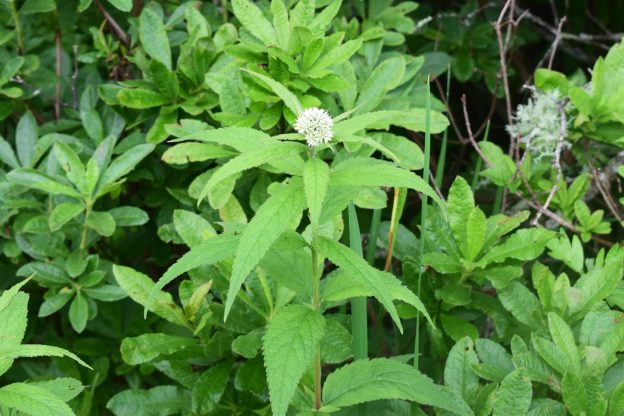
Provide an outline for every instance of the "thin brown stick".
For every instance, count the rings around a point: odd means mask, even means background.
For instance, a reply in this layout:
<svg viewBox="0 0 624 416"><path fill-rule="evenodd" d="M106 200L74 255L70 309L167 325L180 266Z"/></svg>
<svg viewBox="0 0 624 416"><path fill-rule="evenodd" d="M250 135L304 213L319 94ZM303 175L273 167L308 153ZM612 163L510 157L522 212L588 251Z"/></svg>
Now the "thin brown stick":
<svg viewBox="0 0 624 416"><path fill-rule="evenodd" d="M62 66L62 59L61 52L62 54L61 43L61 34L60 29L57 29L55 35L55 69L57 80L55 89L54 110L55 118L57 122L60 120L61 114L61 92L62 82L61 78Z"/></svg>
<svg viewBox="0 0 624 416"><path fill-rule="evenodd" d="M513 12L515 4L515 0L507 0L504 5L494 26L495 31L497 36L497 40L499 48L499 63L501 67L500 72L500 76L502 77L505 95L505 99L508 122L509 125L513 125L512 108L506 61L506 48L503 39L502 31L503 21L508 9L510 9L510 17L513 18Z"/></svg>
<svg viewBox="0 0 624 416"><path fill-rule="evenodd" d="M98 0L96 0L96 5L104 17L108 25L112 31L122 44L128 49L130 45L129 38L127 34L115 20L106 10Z"/></svg>
<svg viewBox="0 0 624 416"><path fill-rule="evenodd" d="M466 98L465 93L461 98L464 117L465 122L469 140L472 145L475 149L479 155L490 168L494 165L490 162L487 158L482 151L476 142L473 135L467 109Z"/></svg>
<svg viewBox="0 0 624 416"><path fill-rule="evenodd" d="M562 28L563 26L566 22L566 16L564 16L559 22L557 29L557 30L553 44L547 68L550 70L554 61L554 59L559 41L560 41Z"/></svg>
<svg viewBox="0 0 624 416"><path fill-rule="evenodd" d="M602 181L602 175L600 171L596 168L590 158L588 161L593 174L593 179L598 189L598 190L610 211L613 215L621 224L624 223L624 219L619 212L617 205L613 199L609 191L604 185Z"/></svg>
<svg viewBox="0 0 624 416"><path fill-rule="evenodd" d="M446 108L448 117L451 125L460 142L460 143L464 144L468 143L468 139L464 138L460 130L457 122L452 112L449 104L446 98L446 94L437 76L434 81L438 89L440 97Z"/></svg>
<svg viewBox="0 0 624 416"><path fill-rule="evenodd" d="M536 225L541 217L543 210L548 209L554 195L557 192L562 174L562 169L560 161L561 154L567 129L567 121L565 113L566 100L561 100L558 105L560 120L559 136L553 157L553 168L556 169L556 177L553 185L544 204L538 212L532 222L532 225Z"/></svg>

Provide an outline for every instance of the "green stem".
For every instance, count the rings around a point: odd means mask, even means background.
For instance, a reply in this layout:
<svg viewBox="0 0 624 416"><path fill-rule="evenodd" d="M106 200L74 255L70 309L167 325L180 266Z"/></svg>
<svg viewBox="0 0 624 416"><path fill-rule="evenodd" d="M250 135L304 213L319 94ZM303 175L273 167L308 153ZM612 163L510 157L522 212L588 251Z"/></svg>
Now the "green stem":
<svg viewBox="0 0 624 416"><path fill-rule="evenodd" d="M91 201L86 203L85 216L85 221L83 225L81 236L80 245L80 249L82 250L86 248L87 242L88 232L87 219L92 209L92 205Z"/></svg>
<svg viewBox="0 0 624 416"><path fill-rule="evenodd" d="M448 139L448 129L446 129L443 134L442 142L438 159L438 163L435 178L435 182L438 188L441 188L444 172L445 162L447 149ZM447 69L446 86L446 90L445 94L447 103L449 102L450 90L451 73L451 69L450 64Z"/></svg>
<svg viewBox="0 0 624 416"><path fill-rule="evenodd" d="M430 85L428 76L427 82L425 128L424 169L423 167L422 179L429 184L430 143L431 139L430 134L430 111L431 107L430 96ZM421 285L423 269L423 259L425 247L425 228L427 217L427 196L421 195L422 202L421 207L420 245L419 262L418 260L419 270L418 279L417 296L420 297L421 293ZM414 347L414 367L419 369L420 341L420 312L416 318L415 346Z"/></svg>
<svg viewBox="0 0 624 416"><path fill-rule="evenodd" d="M24 51L23 34L22 35L21 24L19 18L18 12L15 4L15 0L9 0L10 8L11 15L14 21L17 40L18 48L19 55L23 55Z"/></svg>
<svg viewBox="0 0 624 416"><path fill-rule="evenodd" d="M503 197L504 187L498 187L496 193L494 205L492 211L492 215L495 215L501 212L502 201Z"/></svg>
<svg viewBox="0 0 624 416"><path fill-rule="evenodd" d="M388 245L386 257L386 261L384 267L384 271L388 271L391 265L394 245L396 233L398 228L398 224L401 217L405 205L407 194L407 189L403 188L394 188L394 195L390 226L388 234Z"/></svg>
<svg viewBox="0 0 624 416"><path fill-rule="evenodd" d="M258 277L264 295L268 305L269 311L269 320L273 317L274 305L270 287L266 278L266 275L260 267L256 268L256 273Z"/></svg>
<svg viewBox="0 0 624 416"><path fill-rule="evenodd" d="M376 250L377 246L376 243L378 238L381 219L382 209L375 209L372 216L369 234L368 244L367 249L366 258L369 264L374 265L375 255Z"/></svg>
<svg viewBox="0 0 624 416"><path fill-rule="evenodd" d="M367 332L368 328L367 319L367 301L366 297L358 297L352 299L351 303L352 321L353 350L354 360L366 359L368 356L368 336ZM351 249L356 252L359 256L363 255L359 225L356 211L352 202L348 207L349 241Z"/></svg>
<svg viewBox="0 0 624 416"><path fill-rule="evenodd" d="M313 306L320 312L321 310L320 287L321 274L319 271L319 259L316 245L317 243L317 229L313 230L313 235L311 248L313 289ZM322 407L321 396L321 387L322 367L320 349L320 344L316 353L314 371L314 382L315 404L315 409L318 410Z"/></svg>
<svg viewBox="0 0 624 416"><path fill-rule="evenodd" d="M228 0L222 0L222 4L223 14L224 23L228 23L229 18L228 13Z"/></svg>

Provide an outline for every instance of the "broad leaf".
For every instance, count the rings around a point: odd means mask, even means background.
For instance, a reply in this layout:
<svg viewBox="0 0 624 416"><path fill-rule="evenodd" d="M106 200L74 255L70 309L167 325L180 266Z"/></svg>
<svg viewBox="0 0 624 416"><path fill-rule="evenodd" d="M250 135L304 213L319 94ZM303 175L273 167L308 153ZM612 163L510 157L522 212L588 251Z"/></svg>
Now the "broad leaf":
<svg viewBox="0 0 624 416"><path fill-rule="evenodd" d="M171 52L166 30L161 18L158 14L149 7L144 7L139 18L139 36L141 44L147 53L153 58L165 65L170 71L172 67L171 60Z"/></svg>
<svg viewBox="0 0 624 416"><path fill-rule="evenodd" d="M300 153L306 149L304 145L297 143L277 143L270 146L260 147L259 149L246 152L230 160L215 172L210 178L203 188L198 198L200 203L217 184L233 175L248 169L276 160L289 157Z"/></svg>
<svg viewBox="0 0 624 416"><path fill-rule="evenodd" d="M272 25L264 16L258 7L249 0L232 0L232 5L234 13L243 26L257 38L263 42L266 46L277 45L277 40L275 31Z"/></svg>
<svg viewBox="0 0 624 416"><path fill-rule="evenodd" d="M197 341L193 338L183 337L160 333L148 333L135 337L131 337L123 339L120 349L123 360L127 363L133 365L143 364L149 362L162 355L172 354L180 351L190 346L197 345Z"/></svg>
<svg viewBox="0 0 624 416"><path fill-rule="evenodd" d="M325 320L320 312L303 305L289 305L279 310L269 323L266 334L263 339L263 349L272 410L275 416L285 416L290 403L301 378L310 365L318 349L326 327Z"/></svg>
<svg viewBox="0 0 624 416"><path fill-rule="evenodd" d="M323 237L319 237L319 246L320 252L347 273L357 280L381 302L389 313L401 332L403 331L402 325L395 306L392 301L392 297L390 293L378 284L379 278L379 271L370 265L361 257L357 255L354 251L343 245L330 239Z"/></svg>
<svg viewBox="0 0 624 416"><path fill-rule="evenodd" d="M266 200L243 231L235 253L225 307L224 319L226 320L237 293L247 276L260 261L273 243L285 231L299 218L305 206L305 202L301 181L294 181L284 186Z"/></svg>
<svg viewBox="0 0 624 416"><path fill-rule="evenodd" d="M324 161L314 158L310 158L306 163L303 174L304 189L310 217L310 221L313 231L318 227L319 220L329 181L329 167Z"/></svg>
<svg viewBox="0 0 624 416"><path fill-rule="evenodd" d="M389 399L400 399L433 406L443 409L458 415L474 415L468 405L460 398L444 387L434 384L432 380L422 374L411 366L392 359L379 358L371 360L360 360L336 370L327 377L323 387L323 405L329 409L345 407L376 400Z"/></svg>
<svg viewBox="0 0 624 416"><path fill-rule="evenodd" d="M478 358L474 348L474 343L470 338L466 337L456 343L449 352L444 371L444 384L461 397L468 402L472 402L479 385L477 376L472 370L472 366L478 364Z"/></svg>
<svg viewBox="0 0 624 416"><path fill-rule="evenodd" d="M158 281L155 285L148 290L149 296L145 298L145 302L138 302L145 306L145 316L150 309L153 300L164 295L161 289L177 277L184 273L201 266L213 264L230 257L234 255L239 240L238 236L222 234L221 235L211 238L195 246L172 265Z"/></svg>
<svg viewBox="0 0 624 416"><path fill-rule="evenodd" d="M374 159L361 157L346 160L334 166L330 174L330 186L379 186L400 187L409 188L426 195L431 198L440 206L444 208L444 203L430 186L421 178L414 173L398 167L390 162Z"/></svg>
<svg viewBox="0 0 624 416"><path fill-rule="evenodd" d="M154 282L147 276L128 267L113 265L113 274L119 285L128 295L131 299L145 307L145 314L149 310L168 321L181 326L190 327L181 309L175 303L171 295L156 288Z"/></svg>
<svg viewBox="0 0 624 416"><path fill-rule="evenodd" d="M280 83L262 74L253 71L245 70L249 74L267 84L270 88L284 103L297 117L304 109L302 105L296 95L291 92L284 86Z"/></svg>
<svg viewBox="0 0 624 416"><path fill-rule="evenodd" d="M39 386L23 383L13 383L0 388L0 404L10 409L13 409L27 415L38 416L46 415L47 416L75 416L73 410L62 400L49 391Z"/></svg>
<svg viewBox="0 0 624 416"><path fill-rule="evenodd" d="M531 403L532 393L532 389L531 382L524 368L518 368L508 375L503 381L500 386L494 403L493 416L526 416Z"/></svg>

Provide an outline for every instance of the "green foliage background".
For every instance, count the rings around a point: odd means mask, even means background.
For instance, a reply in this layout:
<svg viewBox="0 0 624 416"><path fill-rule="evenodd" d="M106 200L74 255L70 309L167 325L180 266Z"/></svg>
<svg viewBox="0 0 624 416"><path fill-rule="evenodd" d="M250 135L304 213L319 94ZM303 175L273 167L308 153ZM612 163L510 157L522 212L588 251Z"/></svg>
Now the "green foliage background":
<svg viewBox="0 0 624 416"><path fill-rule="evenodd" d="M0 414L5 415L425 415L620 415L624 413L624 250L622 246L624 155L624 44L620 40L622 4L607 2L584 8L575 2L514 1L516 9L504 8L506 2L421 2L382 0L141 1L133 0L0 0L0 289ZM325 109L333 119L332 142L311 149L293 125L311 106ZM500 16L504 33L502 58L494 24Z"/></svg>

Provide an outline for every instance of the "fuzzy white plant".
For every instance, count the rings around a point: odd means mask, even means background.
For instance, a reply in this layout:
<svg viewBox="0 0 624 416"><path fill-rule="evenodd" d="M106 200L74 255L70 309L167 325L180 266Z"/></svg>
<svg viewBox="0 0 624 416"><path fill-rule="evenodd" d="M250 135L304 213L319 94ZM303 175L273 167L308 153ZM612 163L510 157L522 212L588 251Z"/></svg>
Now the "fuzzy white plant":
<svg viewBox="0 0 624 416"><path fill-rule="evenodd" d="M304 136L308 146L314 148L322 144L330 142L333 137L333 120L327 111L315 107L304 110L297 118L294 127L296 131Z"/></svg>
<svg viewBox="0 0 624 416"><path fill-rule="evenodd" d="M531 97L526 104L518 106L515 113L513 126L507 126L508 133L513 137L519 137L521 143L523 143L535 160L540 160L546 157L553 157L557 147L562 128L560 107L562 100L561 94L556 90L545 92L534 89ZM563 132L564 138L567 136L567 123L565 123L566 127ZM564 141L562 147L570 147L569 142Z"/></svg>

